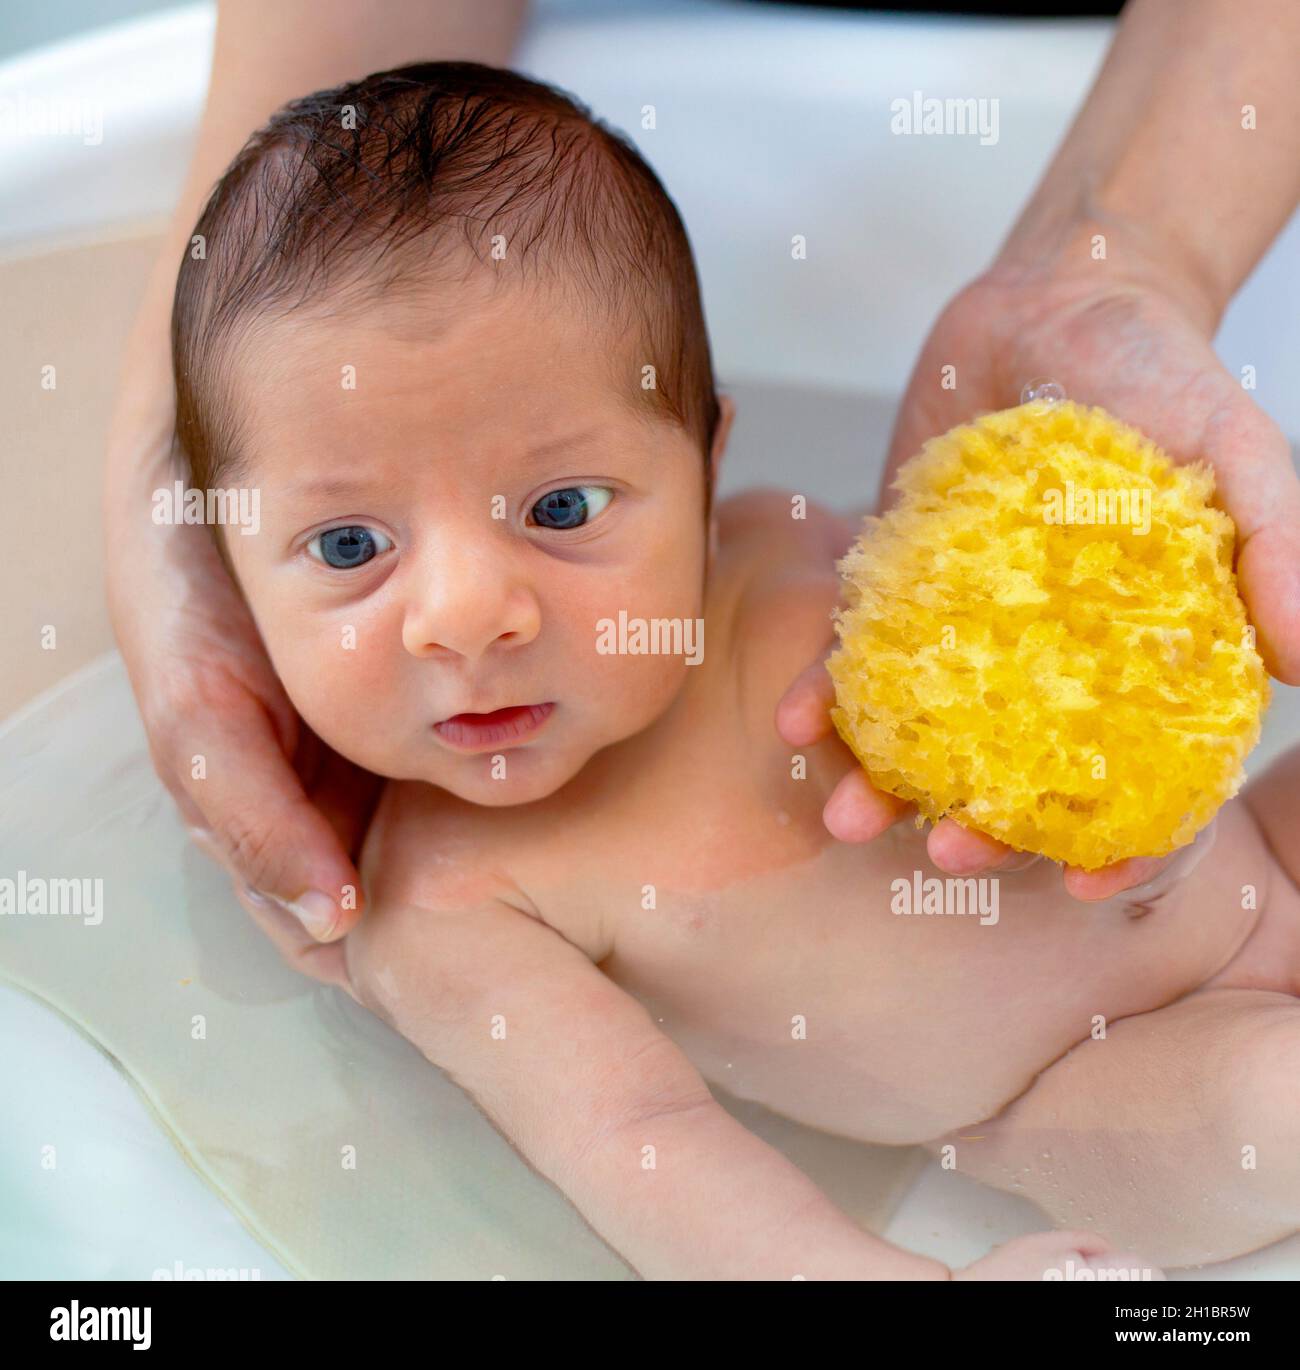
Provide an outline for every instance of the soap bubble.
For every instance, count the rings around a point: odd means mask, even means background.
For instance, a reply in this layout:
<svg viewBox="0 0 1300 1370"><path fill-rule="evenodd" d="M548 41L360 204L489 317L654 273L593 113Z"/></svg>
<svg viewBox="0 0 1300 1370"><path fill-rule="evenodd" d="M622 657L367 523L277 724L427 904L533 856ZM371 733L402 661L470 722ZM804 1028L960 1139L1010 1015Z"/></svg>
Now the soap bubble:
<svg viewBox="0 0 1300 1370"><path fill-rule="evenodd" d="M1049 404L1060 403L1066 399L1066 394L1063 386L1053 380L1042 378L1036 378L1024 386L1021 393L1021 403L1039 402Z"/></svg>

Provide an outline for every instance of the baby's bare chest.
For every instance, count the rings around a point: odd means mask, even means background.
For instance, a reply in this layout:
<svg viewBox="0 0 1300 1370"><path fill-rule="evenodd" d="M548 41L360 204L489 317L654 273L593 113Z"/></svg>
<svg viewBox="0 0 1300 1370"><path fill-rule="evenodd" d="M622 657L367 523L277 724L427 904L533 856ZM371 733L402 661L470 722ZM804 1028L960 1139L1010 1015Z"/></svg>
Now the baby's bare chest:
<svg viewBox="0 0 1300 1370"><path fill-rule="evenodd" d="M643 1005L710 1081L817 1127L882 1142L920 1141L996 1113L1043 1069L1105 1022L1153 1009L1196 988L1219 965L1238 929L1228 916L1215 925L1185 908L1163 907L1137 920L1120 905L1085 906L1065 897L1056 867L968 882L949 881L925 860L923 837L906 821L869 845L855 847L831 842L820 828L820 805L748 806L679 793L675 802L645 798L551 849L551 864L520 870L543 916Z"/></svg>

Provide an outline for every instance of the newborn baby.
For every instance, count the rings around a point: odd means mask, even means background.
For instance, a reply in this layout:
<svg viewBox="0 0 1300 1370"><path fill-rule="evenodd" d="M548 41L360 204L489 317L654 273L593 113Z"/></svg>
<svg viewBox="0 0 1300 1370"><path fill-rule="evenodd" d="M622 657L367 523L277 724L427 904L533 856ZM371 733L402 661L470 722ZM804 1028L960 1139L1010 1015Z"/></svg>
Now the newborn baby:
<svg viewBox="0 0 1300 1370"><path fill-rule="evenodd" d="M1199 1263L1248 1252L1300 1229L1300 825L1294 813L1300 750L1221 811L1194 878L1088 905L1067 897L1054 865L944 885L911 824L860 847L831 841L820 816L847 754L833 737L793 755L772 724L782 690L830 641L841 556L857 525L790 492L759 490L713 505L732 409L716 392L690 247L672 202L632 147L550 87L474 64L430 63L382 74L291 104L249 143L214 190L179 276L173 326L179 443L196 487L260 491L260 530L214 529L289 697L321 740L388 782L361 855L369 911L345 943L349 989L465 1089L531 1165L561 1189L601 1236L646 1278L952 1278L952 1270L864 1233L787 1160L723 1111L708 1082L814 1127L867 1141L925 1145L951 1168L1034 1200L1059 1229L1003 1246L958 1277L1038 1277L1091 1267Z"/></svg>

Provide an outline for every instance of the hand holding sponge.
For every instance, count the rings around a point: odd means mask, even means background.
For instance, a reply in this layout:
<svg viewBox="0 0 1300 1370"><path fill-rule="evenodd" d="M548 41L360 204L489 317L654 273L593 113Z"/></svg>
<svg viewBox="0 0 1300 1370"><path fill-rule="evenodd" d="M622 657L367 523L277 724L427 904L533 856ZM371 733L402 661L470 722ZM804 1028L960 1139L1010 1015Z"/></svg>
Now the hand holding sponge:
<svg viewBox="0 0 1300 1370"><path fill-rule="evenodd" d="M1204 464L1176 465L1142 434L1102 411L1068 402L1033 401L974 420L932 441L897 474L898 504L882 516L867 519L857 545L839 562L847 597L835 620L840 645L827 663L838 695L831 719L878 788L913 802L932 821L946 815L1017 848L1090 870L1133 856L1161 856L1189 842L1243 782L1243 760L1258 739L1269 688L1232 572L1234 526L1227 515L1210 505L1214 475Z"/></svg>

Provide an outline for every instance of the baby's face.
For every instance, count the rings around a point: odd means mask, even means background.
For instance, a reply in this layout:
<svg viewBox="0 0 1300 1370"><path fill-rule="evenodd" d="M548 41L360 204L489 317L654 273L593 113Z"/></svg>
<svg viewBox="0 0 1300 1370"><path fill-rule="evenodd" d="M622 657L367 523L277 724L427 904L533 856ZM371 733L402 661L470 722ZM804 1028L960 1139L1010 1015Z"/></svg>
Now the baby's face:
<svg viewBox="0 0 1300 1370"><path fill-rule="evenodd" d="M231 559L281 682L307 724L335 750L377 774L434 783L472 802L497 806L543 798L572 778L596 751L639 732L666 710L692 668L682 656L598 652L600 620L701 617L706 558L702 456L680 427L641 418L618 393L606 354L577 315L508 291L485 304L468 305L431 342L398 335L382 318L285 321L272 325L237 358L234 382L243 410L250 468L242 483L260 490L261 527L254 536L223 529Z"/></svg>

